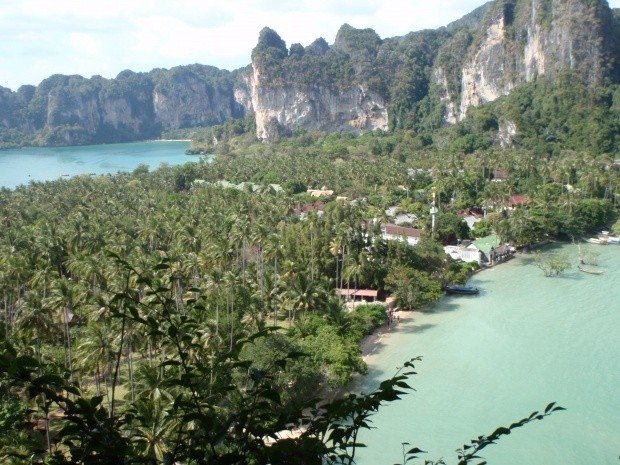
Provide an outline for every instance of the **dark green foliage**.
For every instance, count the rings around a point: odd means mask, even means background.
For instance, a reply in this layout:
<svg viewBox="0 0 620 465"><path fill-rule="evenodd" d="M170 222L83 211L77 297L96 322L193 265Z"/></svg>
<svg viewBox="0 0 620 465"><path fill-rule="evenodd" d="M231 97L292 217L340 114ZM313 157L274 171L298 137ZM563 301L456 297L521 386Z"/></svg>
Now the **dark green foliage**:
<svg viewBox="0 0 620 465"><path fill-rule="evenodd" d="M472 31L465 29L460 29L453 35L439 51L435 62L436 66L442 70L444 75L447 80L447 90L450 97L455 99L456 103L460 104L461 82L460 76L464 61L468 55L468 51L473 41L473 36Z"/></svg>
<svg viewBox="0 0 620 465"><path fill-rule="evenodd" d="M39 376L36 372L45 369L36 360L17 355L17 351L4 341L0 361L0 381L9 391L20 393L24 400L46 398L44 409L63 407L64 415L56 420L58 429L54 436L55 449L50 454L25 439L21 444L23 450L2 444L1 456L17 463L25 463L35 457L55 464L164 463L256 464L260 463L291 464L354 463L356 448L364 446L357 441L359 430L371 427L371 417L382 405L399 399L411 389L407 381L414 373L416 358L406 362L395 376L381 383L378 389L366 395L350 394L332 401L316 404L316 400L289 409L282 407L279 394L273 385L274 374L286 367L288 362L300 356L292 353L275 361L275 370L261 370L238 358L239 351L245 345L268 335L264 332L238 344L229 354L206 367L197 359L180 353L180 361L173 365L179 369L179 377L172 375L167 382L177 394L173 405L164 412L160 403L151 404L145 399L139 399L121 413L104 410L101 396L89 397L79 388L69 385L60 377L48 375ZM515 429L564 409L551 402L542 413L537 412L507 427L500 427L488 436L480 436L457 451L460 465L479 458L478 453ZM196 375L203 371L225 376L227 371L247 373L241 386L210 382ZM289 430L293 425L304 426L298 437L278 439L281 432ZM190 341L181 334L168 331L170 340L175 340L179 350ZM403 465L424 452L417 447L403 452ZM145 327L157 328L144 320Z"/></svg>
<svg viewBox="0 0 620 465"><path fill-rule="evenodd" d="M358 317L364 320L369 320L369 323L366 324L366 334L368 334L376 328L383 324L386 320L386 316L385 307L379 304L369 304L365 305L362 305L355 307L354 313L356 317Z"/></svg>
<svg viewBox="0 0 620 465"><path fill-rule="evenodd" d="M615 87L597 89L587 87L571 74L565 74L553 83L541 77L535 81L518 87L509 95L490 105L491 112L496 114L497 119L512 121L518 129L516 144L521 147L541 153L550 153L555 154L558 149L587 150L597 153L606 153L617 150L616 136L620 120L618 111L613 105L613 96L616 91Z"/></svg>
<svg viewBox="0 0 620 465"><path fill-rule="evenodd" d="M445 213L437 217L435 232L439 241L445 244L451 244L459 240L469 239L469 228L464 220L457 215L452 213Z"/></svg>
<svg viewBox="0 0 620 465"><path fill-rule="evenodd" d="M441 287L439 283L430 279L425 273L414 269L400 266L392 268L386 277L386 287L396 299L397 305L410 310L438 300L441 296Z"/></svg>
<svg viewBox="0 0 620 465"><path fill-rule="evenodd" d="M576 204L574 213L574 217L568 218L572 220L572 224L567 230L574 235L583 235L588 231L601 227L612 222L617 218L617 214L612 205L607 201L600 199L581 199Z"/></svg>
<svg viewBox="0 0 620 465"><path fill-rule="evenodd" d="M570 268L569 258L565 254L553 253L546 254L536 253L534 262L537 267L541 269L546 277L554 277Z"/></svg>
<svg viewBox="0 0 620 465"><path fill-rule="evenodd" d="M272 382L280 394L283 405L303 405L316 395L317 387L322 384L321 364L315 362L305 353L303 357L302 346L295 337L288 337L282 334L275 333L265 337L253 340L251 344L245 345L241 354L242 358L252 361L252 370L257 370L263 373L272 373ZM283 366L282 362L291 354L301 354L292 358Z"/></svg>
<svg viewBox="0 0 620 465"><path fill-rule="evenodd" d="M472 231L471 230L471 235L475 238L480 238L488 236L492 233L492 228L489 222L485 220L481 220L483 221L476 222Z"/></svg>
<svg viewBox="0 0 620 465"><path fill-rule="evenodd" d="M67 407L68 417L52 418L52 452L58 451L56 462L124 463L126 456L147 463L177 460L193 463L277 463L293 450L304 451L306 463L317 463L320 457L350 453L356 446L357 427L365 427L379 397L396 398L402 379L384 386L378 396L343 398L325 413L310 399L345 385L353 372L366 372L358 347L359 339L386 320L384 308L370 305L349 313L335 296L335 288L391 290L403 307L416 307L437 300L446 284L464 282L476 265L451 262L438 242L425 233L416 247L380 238L380 222L389 221L383 209L391 205L417 214L419 227L427 223L431 186L436 186L447 231L456 234L463 222L447 206L478 203L487 207L489 223L501 237L524 243L551 233L576 233L614 219L618 172L609 160L584 152L547 156L525 150L460 153L443 151L423 143L425 150L413 149L421 140L407 131L358 136L301 132L268 146L235 131L250 122L237 121L217 131L231 130L227 155L217 155L212 165L204 162L108 176L80 177L0 191L0 260L3 336L11 341L0 361L4 377L0 382L17 399L32 399L26 419L40 422L60 404ZM305 194L277 194L264 187L227 189L193 181L279 182L293 190L326 186L356 202L326 198L322 216L311 210L301 220L294 208L314 200ZM47 450L44 429L22 429L1 452L23 454ZM266 449L263 438L301 424L324 436L303 435ZM458 128L494 132L494 117L485 110ZM528 201L513 207L511 196L527 189ZM5 410L12 424L20 423L21 411ZM59 325L70 311L75 317L69 325Z"/></svg>
<svg viewBox="0 0 620 465"><path fill-rule="evenodd" d="M245 346L269 336L269 332L263 331L233 345L230 351L206 360L200 346L192 335L197 326L190 312L185 319L174 313L174 304L166 296L167 290L161 287L148 292L154 297L150 309L160 312L160 321L141 317L140 303L125 292L114 296L112 317L120 319L124 329L129 323L139 325L147 334L160 336L169 349L169 359L160 365L169 368L164 384L175 393L174 403L166 405L148 403L147 399L140 399L121 410L105 410L101 396L90 397L77 386L67 384L63 378L47 374L39 375L45 368L32 357L21 356L3 337L3 349L0 355L0 386L12 395L19 395L24 400L43 399L45 412L62 407L65 415L55 420L54 449L48 456L55 464L158 463L173 462L227 464L290 463L287 453L294 446L296 463L313 463L351 461L355 454L358 429L370 427L368 419L382 404L396 400L410 389L405 380L412 375L413 361L406 363L403 372L386 381L372 394L358 396L354 395L318 405L315 398L306 403L297 399L294 405L282 405L280 393L274 382L290 362L300 358L301 354L287 351L285 345L270 353L273 359L262 367L239 357ZM292 427L305 428L299 438L278 441L269 447L268 442ZM3 443L2 457L26 460L32 452L23 453ZM149 286L150 278L144 276L138 279ZM230 384L234 377L240 378L238 384ZM46 450L35 451L43 456Z"/></svg>
<svg viewBox="0 0 620 465"><path fill-rule="evenodd" d="M432 87L432 68L439 49L446 36L445 32L441 31L423 31L409 34L397 42L389 43L383 48L381 58L381 68L387 71L382 77L386 82L390 82L389 93L391 128L397 129L433 130L440 126L442 121L434 121L429 106L429 93Z"/></svg>
<svg viewBox="0 0 620 465"><path fill-rule="evenodd" d="M24 443L29 431L32 426L30 422L30 412L27 404L23 402L15 392L11 390L7 384L0 381L0 431L2 431L2 435L0 435L0 450L18 449L20 445ZM2 457L2 453L0 453L0 458Z"/></svg>

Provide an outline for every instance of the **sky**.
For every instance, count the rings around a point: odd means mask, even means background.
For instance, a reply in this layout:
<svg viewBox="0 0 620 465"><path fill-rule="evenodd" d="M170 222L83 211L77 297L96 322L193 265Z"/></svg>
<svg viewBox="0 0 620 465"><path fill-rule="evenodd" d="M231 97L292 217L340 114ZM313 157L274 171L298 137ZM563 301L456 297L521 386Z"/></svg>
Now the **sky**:
<svg viewBox="0 0 620 465"><path fill-rule="evenodd" d="M113 78L126 69L141 72L196 63L232 70L249 64L251 52L257 42L260 30L266 26L275 30L287 44L300 43L305 46L321 36L331 45L341 24L347 23L356 28L372 28L383 38L404 35L408 32L444 26L484 4L484 0L0 0L0 86L15 90L25 84L37 85L52 74L78 74L88 78L94 75ZM609 0L610 7L620 7L620 0Z"/></svg>

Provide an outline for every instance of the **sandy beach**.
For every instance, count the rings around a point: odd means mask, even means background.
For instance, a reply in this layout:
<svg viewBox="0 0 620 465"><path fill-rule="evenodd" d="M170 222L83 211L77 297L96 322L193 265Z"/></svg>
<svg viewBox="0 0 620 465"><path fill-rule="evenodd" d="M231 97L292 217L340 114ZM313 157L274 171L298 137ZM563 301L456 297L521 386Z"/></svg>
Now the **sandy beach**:
<svg viewBox="0 0 620 465"><path fill-rule="evenodd" d="M390 336L398 330L399 325L407 322L412 319L414 314L413 311L395 311L393 318L394 322L390 325L385 324L378 328L371 334L365 337L360 343L361 356L366 361L379 350L385 346Z"/></svg>
<svg viewBox="0 0 620 465"><path fill-rule="evenodd" d="M385 324L378 328L371 334L365 337L360 343L360 350L363 360L368 363L372 358L373 355L378 354L380 350L385 350L389 342L390 336L398 331L400 325L409 322L413 319L414 315L413 311L395 311L393 315L393 323L389 325ZM300 429L296 428L291 430L285 430L278 433L280 439L287 439L299 437L303 431ZM351 392L351 388L357 384L353 379L347 387L338 390L333 393L332 399ZM272 443L273 439L269 439L266 443Z"/></svg>

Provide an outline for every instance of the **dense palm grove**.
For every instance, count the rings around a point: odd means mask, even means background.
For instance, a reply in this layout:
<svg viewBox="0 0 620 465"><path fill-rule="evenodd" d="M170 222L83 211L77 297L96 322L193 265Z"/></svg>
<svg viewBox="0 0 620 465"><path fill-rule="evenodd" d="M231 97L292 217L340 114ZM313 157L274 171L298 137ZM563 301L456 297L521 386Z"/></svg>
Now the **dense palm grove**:
<svg viewBox="0 0 620 465"><path fill-rule="evenodd" d="M595 228L614 223L620 174L603 141L593 137L618 122L614 120L588 129L593 147L588 151L569 123L550 132L528 132L525 123L519 148L497 149L498 111L510 111L510 102L481 109L459 126L429 134L401 131L360 136L300 133L266 146L251 137L252 120L194 133L195 139L220 140L214 148L196 141L194 150L215 150L214 160L151 171L142 166L130 173L38 183L0 192L0 272L3 350L0 359L1 422L0 456L8 463L288 463L294 455L302 463L346 461L354 455L356 432L381 402L396 399L405 388L406 372L387 382L371 396L334 396L335 391L346 386L354 372L366 372L359 351L359 340L386 320L382 306L367 305L348 312L335 289L371 288L393 295L401 307L415 308L438 300L445 285L466 280L473 266L449 261L441 245L496 232L501 241L523 246L551 237L577 240ZM411 225L426 231L416 247L381 238L379 225L387 220L385 209L392 206L416 216ZM322 214L314 210L300 218L298 207L314 202L305 189L324 186L334 190L339 199L326 198ZM266 440L278 431L306 427L303 436L266 446ZM457 213L470 208L485 215L471 233ZM441 207L435 233L430 232L429 208L434 187ZM239 189L219 186L221 180L247 184ZM537 115L551 128L554 113ZM527 199L514 206L514 195ZM317 395L327 402L317 409Z"/></svg>
<svg viewBox="0 0 620 465"><path fill-rule="evenodd" d="M193 175L210 173L209 165L198 164L176 169L162 168L151 174L141 167L132 174L76 178L66 181L36 184L2 193L2 282L3 336L7 345L2 367L10 376L12 363L26 360L38 369L33 374L62 377L45 379L47 392L34 397L30 405L21 403L18 386L2 382L6 431L14 432L3 437L3 454L27 452L28 438L40 441L39 447L52 453L51 461L95 460L79 454L98 454L99 460L111 460L99 450L70 449L60 428L68 418L67 398L50 406L64 376L70 385L81 385L81 395L96 397L98 406L110 421L127 421L123 432L133 439L131 454L125 446L112 452L156 461L171 456L205 462L177 448L176 434L198 428L178 403L200 393L200 403L220 421L201 433L214 442L238 415L239 400L229 393L227 386L245 386L256 373L273 373L268 400L282 407L282 411L298 410L323 390L344 387L353 371L366 371L359 354L358 341L386 318L381 306L364 306L349 314L335 295L334 286L381 285L390 263L414 264L421 270L434 253L437 261L441 250L433 242L424 252L416 253L399 244L385 244L367 230L362 208L333 202L322 217L312 215L302 222L291 212L292 196L209 187L187 188ZM232 433L227 441L201 453L211 457L228 457L240 438ZM290 427L291 422L272 417L261 426L265 434ZM268 332L250 344L241 342L264 329ZM8 347L14 348L27 358L14 360ZM436 285L432 299L438 298L440 289ZM61 404L66 414L57 416ZM32 422L25 428L24 415ZM246 360L253 360L251 372Z"/></svg>

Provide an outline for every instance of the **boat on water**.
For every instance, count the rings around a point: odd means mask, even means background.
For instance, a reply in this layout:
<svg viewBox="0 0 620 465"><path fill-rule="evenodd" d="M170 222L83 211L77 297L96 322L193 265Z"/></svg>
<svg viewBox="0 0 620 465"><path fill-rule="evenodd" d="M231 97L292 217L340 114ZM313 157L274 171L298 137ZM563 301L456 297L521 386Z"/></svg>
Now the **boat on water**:
<svg viewBox="0 0 620 465"><path fill-rule="evenodd" d="M604 273L604 271L602 270L598 270L590 268L583 268L585 267L578 266L579 271L581 271L590 274L596 275L600 275Z"/></svg>
<svg viewBox="0 0 620 465"><path fill-rule="evenodd" d="M609 231L604 230L596 235L598 236L587 239L588 242L598 244L620 244L620 237L614 235Z"/></svg>
<svg viewBox="0 0 620 465"><path fill-rule="evenodd" d="M601 245L605 245L608 244L608 240L606 238L598 237L592 237L585 240L589 243Z"/></svg>
<svg viewBox="0 0 620 465"><path fill-rule="evenodd" d="M458 295L475 295L479 293L479 289L475 287L469 286L462 286L456 285L454 286L449 286L445 289L447 294Z"/></svg>

